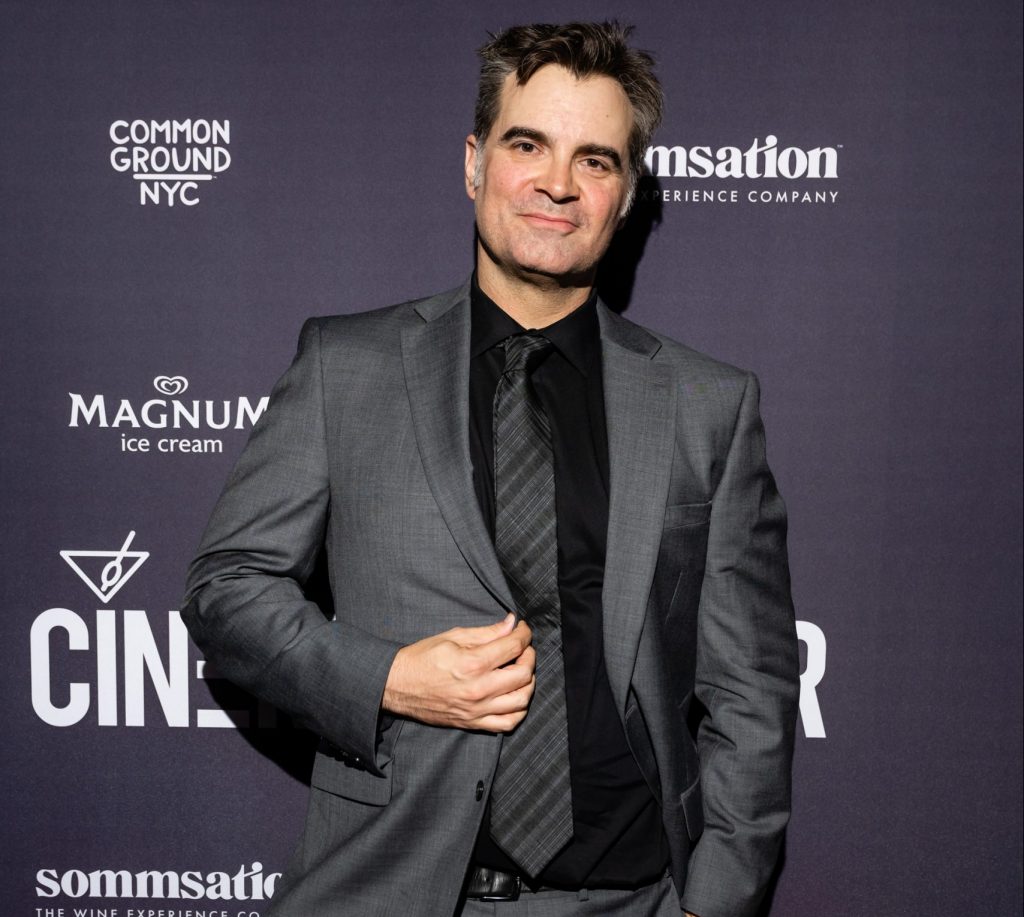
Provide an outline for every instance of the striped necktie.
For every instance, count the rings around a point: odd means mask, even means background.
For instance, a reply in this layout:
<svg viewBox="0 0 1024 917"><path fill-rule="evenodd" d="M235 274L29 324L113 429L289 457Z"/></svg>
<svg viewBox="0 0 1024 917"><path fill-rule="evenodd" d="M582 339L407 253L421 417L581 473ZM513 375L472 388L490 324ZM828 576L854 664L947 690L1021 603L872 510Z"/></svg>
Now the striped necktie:
<svg viewBox="0 0 1024 917"><path fill-rule="evenodd" d="M506 362L494 398L495 550L518 609L531 628L536 656L536 686L527 717L504 738L491 796L491 837L530 877L536 877L573 835L564 671L558 586L554 471L550 423L530 384L530 372L554 346L538 333L526 332L505 340Z"/></svg>

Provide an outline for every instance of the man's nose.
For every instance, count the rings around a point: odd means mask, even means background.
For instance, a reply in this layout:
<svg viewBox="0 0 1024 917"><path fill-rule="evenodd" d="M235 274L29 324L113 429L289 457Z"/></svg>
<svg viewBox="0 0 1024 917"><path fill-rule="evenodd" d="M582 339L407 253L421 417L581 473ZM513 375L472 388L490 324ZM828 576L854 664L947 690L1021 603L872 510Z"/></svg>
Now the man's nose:
<svg viewBox="0 0 1024 917"><path fill-rule="evenodd" d="M572 161L570 157L550 156L535 179L535 189L546 194L555 202L560 202L577 199L578 195L578 189Z"/></svg>

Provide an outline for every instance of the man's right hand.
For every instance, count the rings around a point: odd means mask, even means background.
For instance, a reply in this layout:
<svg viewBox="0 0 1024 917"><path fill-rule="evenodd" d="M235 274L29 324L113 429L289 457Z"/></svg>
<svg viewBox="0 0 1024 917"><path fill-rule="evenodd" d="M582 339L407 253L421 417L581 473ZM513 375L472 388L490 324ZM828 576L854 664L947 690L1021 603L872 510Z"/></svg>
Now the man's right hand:
<svg viewBox="0 0 1024 917"><path fill-rule="evenodd" d="M535 686L535 652L530 644L532 635L527 623L520 620L517 625L511 612L505 619L489 626L456 628L403 647L396 655L385 686L381 708L387 713L407 717L433 725L500 733L509 732L525 717Z"/></svg>

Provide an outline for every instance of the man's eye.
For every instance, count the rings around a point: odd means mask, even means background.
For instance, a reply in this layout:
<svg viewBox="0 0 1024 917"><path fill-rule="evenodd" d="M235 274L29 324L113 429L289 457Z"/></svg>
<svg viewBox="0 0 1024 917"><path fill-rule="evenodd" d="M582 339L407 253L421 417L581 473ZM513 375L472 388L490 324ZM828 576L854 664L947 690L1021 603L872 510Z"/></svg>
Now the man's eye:
<svg viewBox="0 0 1024 917"><path fill-rule="evenodd" d="M592 158L588 158L583 161L586 167L601 171L607 171L609 167L603 160Z"/></svg>
<svg viewBox="0 0 1024 917"><path fill-rule="evenodd" d="M519 150L526 153L530 153L536 150L536 147L534 143L527 141L521 141L515 144L515 147Z"/></svg>

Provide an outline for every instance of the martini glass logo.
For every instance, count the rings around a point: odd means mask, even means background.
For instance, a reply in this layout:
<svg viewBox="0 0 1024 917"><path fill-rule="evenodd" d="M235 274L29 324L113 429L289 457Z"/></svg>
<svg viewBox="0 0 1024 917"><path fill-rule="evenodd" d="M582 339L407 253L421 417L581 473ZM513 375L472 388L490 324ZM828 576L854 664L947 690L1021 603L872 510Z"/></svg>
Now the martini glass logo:
<svg viewBox="0 0 1024 917"><path fill-rule="evenodd" d="M101 601L107 602L120 590L149 557L149 552L129 550L136 534L133 529L128 535L120 549L103 551L89 550L61 550L60 556Z"/></svg>

